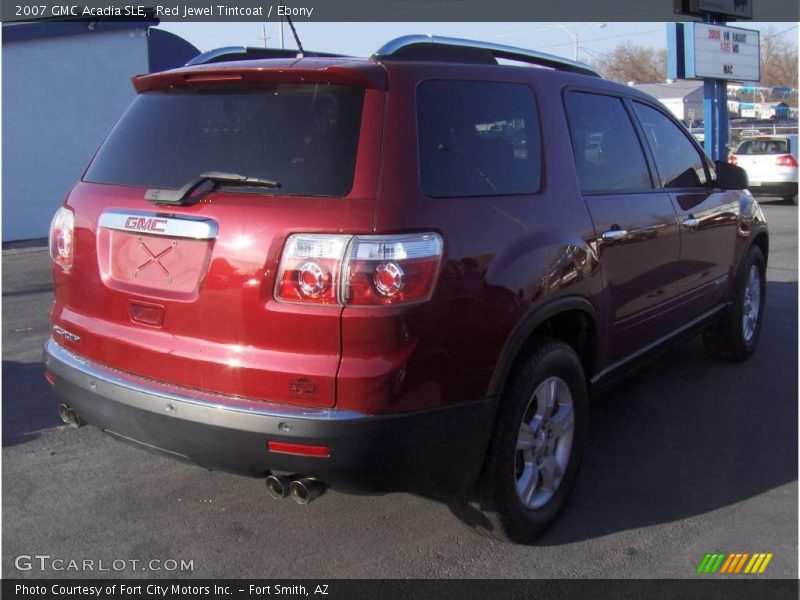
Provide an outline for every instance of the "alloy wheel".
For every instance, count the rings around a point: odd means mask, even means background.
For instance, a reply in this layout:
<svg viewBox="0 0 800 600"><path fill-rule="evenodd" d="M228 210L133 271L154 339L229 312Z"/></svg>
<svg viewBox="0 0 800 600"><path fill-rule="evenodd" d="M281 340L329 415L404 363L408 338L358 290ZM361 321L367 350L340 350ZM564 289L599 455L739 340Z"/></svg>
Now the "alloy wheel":
<svg viewBox="0 0 800 600"><path fill-rule="evenodd" d="M567 469L572 446L574 431L574 411L572 395L566 382L559 377L554 376L546 379L536 388L523 415L516 442L515 469L516 490L520 500L526 508L533 509L539 508L549 501L558 488Z"/></svg>
<svg viewBox="0 0 800 600"><path fill-rule="evenodd" d="M751 265L748 273L744 291L742 317L742 332L746 343L750 343L754 336L757 330L761 300L761 275L757 265Z"/></svg>

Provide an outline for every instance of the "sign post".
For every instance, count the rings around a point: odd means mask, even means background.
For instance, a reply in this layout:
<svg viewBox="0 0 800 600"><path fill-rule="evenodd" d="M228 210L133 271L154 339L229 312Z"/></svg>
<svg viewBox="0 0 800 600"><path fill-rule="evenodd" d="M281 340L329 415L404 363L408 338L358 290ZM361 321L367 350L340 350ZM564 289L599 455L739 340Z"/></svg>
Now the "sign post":
<svg viewBox="0 0 800 600"><path fill-rule="evenodd" d="M704 147L707 154L715 161L728 161L729 118L727 104L727 82L723 79L704 79ZM705 23L714 24L714 17L707 13L703 16ZM723 71L728 70L729 65L723 65Z"/></svg>
<svg viewBox="0 0 800 600"><path fill-rule="evenodd" d="M729 128L728 126L729 118L727 106L727 84L725 80L705 79L704 84L704 147L707 154L715 161L727 161L728 155Z"/></svg>

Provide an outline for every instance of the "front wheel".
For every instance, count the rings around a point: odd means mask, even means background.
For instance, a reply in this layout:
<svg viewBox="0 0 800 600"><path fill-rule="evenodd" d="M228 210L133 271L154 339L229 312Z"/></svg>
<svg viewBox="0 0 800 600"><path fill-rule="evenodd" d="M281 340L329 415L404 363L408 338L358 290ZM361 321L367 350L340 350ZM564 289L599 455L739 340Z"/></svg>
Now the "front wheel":
<svg viewBox="0 0 800 600"><path fill-rule="evenodd" d="M705 334L704 340L707 351L713 356L738 361L745 360L755 351L761 332L766 295L766 266L763 254L759 247L753 245L746 254L736 282L733 302L727 311L723 322L714 330Z"/></svg>
<svg viewBox="0 0 800 600"><path fill-rule="evenodd" d="M588 393L582 364L572 348L562 342L543 339L536 343L525 362L512 378L500 401L494 434L487 456L477 494L472 499L460 498L451 502L451 508L456 515L474 529L503 541L530 543L540 536L556 517L566 502L576 477L588 428Z"/></svg>

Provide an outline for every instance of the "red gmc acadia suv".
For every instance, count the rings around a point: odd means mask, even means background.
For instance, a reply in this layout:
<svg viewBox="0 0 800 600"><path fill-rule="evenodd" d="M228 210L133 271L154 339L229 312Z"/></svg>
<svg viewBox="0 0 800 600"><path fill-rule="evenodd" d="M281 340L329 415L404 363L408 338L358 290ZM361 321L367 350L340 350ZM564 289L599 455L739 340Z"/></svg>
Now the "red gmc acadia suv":
<svg viewBox="0 0 800 600"><path fill-rule="evenodd" d="M207 467L266 478L269 494L308 503L328 487L353 492L409 491L445 497L462 521L502 539L528 543L539 535L563 506L576 477L588 428L588 394L674 341L702 332L711 354L741 361L756 348L765 303L768 238L765 220L740 168L710 161L685 129L657 101L629 87L605 81L585 65L529 50L449 38L410 36L391 41L369 59L228 47L202 55L182 69L135 77L137 97L108 136L54 218L50 234L55 297L44 361L65 422L91 424L117 438Z"/></svg>

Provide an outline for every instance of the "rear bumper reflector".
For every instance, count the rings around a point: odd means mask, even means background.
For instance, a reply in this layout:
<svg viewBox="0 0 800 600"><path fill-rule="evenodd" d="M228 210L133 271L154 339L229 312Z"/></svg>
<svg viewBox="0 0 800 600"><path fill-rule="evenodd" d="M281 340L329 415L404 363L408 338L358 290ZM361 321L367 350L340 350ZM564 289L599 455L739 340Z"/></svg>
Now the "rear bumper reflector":
<svg viewBox="0 0 800 600"><path fill-rule="evenodd" d="M269 441L267 445L269 452L326 458L330 456L330 448L324 446L297 444Z"/></svg>

